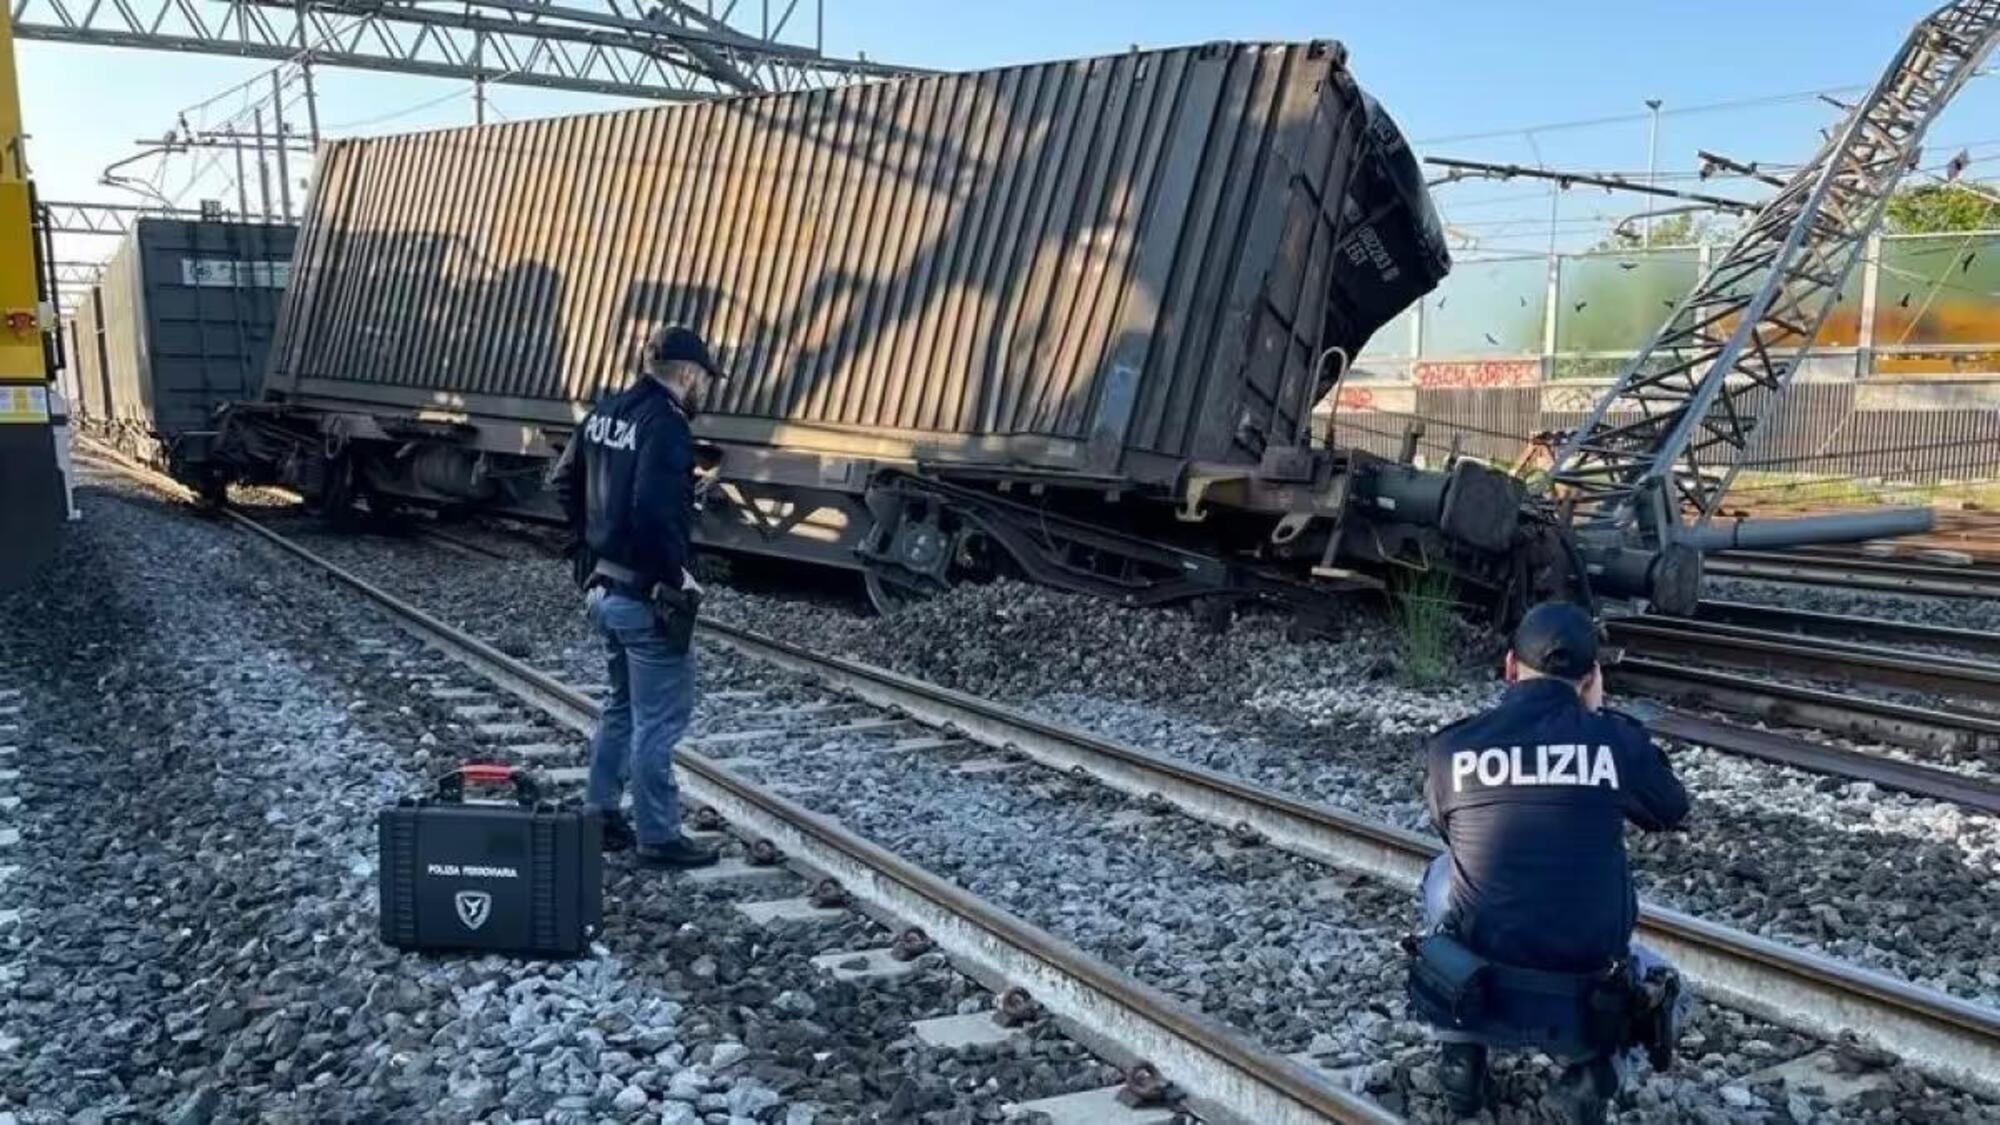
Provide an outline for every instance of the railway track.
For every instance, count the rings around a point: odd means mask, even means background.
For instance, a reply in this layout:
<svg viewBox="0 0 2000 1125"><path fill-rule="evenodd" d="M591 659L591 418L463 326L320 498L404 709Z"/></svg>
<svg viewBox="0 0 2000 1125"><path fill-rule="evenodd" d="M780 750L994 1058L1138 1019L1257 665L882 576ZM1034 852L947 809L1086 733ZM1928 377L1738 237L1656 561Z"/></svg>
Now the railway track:
<svg viewBox="0 0 2000 1125"><path fill-rule="evenodd" d="M919 931L961 969L997 992L1019 988L1087 1045L1141 1061L1134 1069L1162 1076L1185 1093L1187 1106L1207 1118L1246 1122L1390 1122L1398 1118L1304 1063L1269 1050L1241 1033L765 787L759 786L685 744L675 753L684 793L717 811L756 851L768 848L812 873L836 880L853 902ZM404 629L559 726L586 736L595 727L601 708L589 695L494 648L319 556L240 512L222 508L220 517L303 562L372 604ZM94 458L95 463L187 497L179 484L119 459ZM583 773L580 764L550 771L556 781L575 781Z"/></svg>
<svg viewBox="0 0 2000 1125"><path fill-rule="evenodd" d="M1605 669L1610 682L1622 689L1663 698L1687 706L1708 708L1779 725L1809 728L1920 751L1984 754L2000 748L2000 720L1970 713L1926 707L1863 695L1774 681L1743 673L1628 655Z"/></svg>
<svg viewBox="0 0 2000 1125"><path fill-rule="evenodd" d="M1709 556L1703 566L1708 575L1901 593L1964 598L2000 598L2000 567L1984 565L1953 566L1859 556L1780 552L1728 551Z"/></svg>
<svg viewBox="0 0 2000 1125"><path fill-rule="evenodd" d="M1888 756L1847 749L1775 731L1742 726L1679 711L1666 711L1647 717L1647 727L1656 734L1743 757L1752 758L1823 775L1871 783L1883 789L1928 799L1949 802L1992 815L2000 815L2000 785L1958 772L1931 767Z"/></svg>
<svg viewBox="0 0 2000 1125"><path fill-rule="evenodd" d="M1905 689L1968 700L2000 702L2000 665L1965 658L1816 636L1804 636L1711 620L1692 621L1663 618L1618 618L1608 622L1610 639L1633 651L1656 657L1689 659L1765 672L1794 673L1845 686Z"/></svg>
<svg viewBox="0 0 2000 1125"><path fill-rule="evenodd" d="M1960 655L1888 647L1884 642L1977 653L2000 652L2000 638L1968 630L1725 601L1702 603L1693 619L1654 617L1615 619L1607 624L1610 637L1626 653L1608 669L1621 688L1783 725L1799 725L1927 752L1986 754L2000 749L2000 717L1963 707L1931 707L1802 684L1774 682L1745 672L1797 674L1838 685L1918 691L1989 703L2000 699L2000 666ZM2000 815L2000 783L1952 770L1839 747L1778 732L1737 726L1682 712L1666 712L1648 720L1654 732L1733 753Z"/></svg>
<svg viewBox="0 0 2000 1125"><path fill-rule="evenodd" d="M1866 643L1885 639L1971 651L1992 650L1997 638L1965 630L1725 602L1705 603L1695 619L1631 618L1611 620L1607 631L1624 654L1607 668L1611 679L1622 687L1690 706L1746 716L1774 724L1805 727L1930 753L1988 756L2000 750L2000 716L1968 704L2000 701L2000 665L1960 656ZM1653 724L1660 733L1693 739L1720 749L1988 811L2000 811L2000 783L1954 771L1824 745L1776 733L1728 726L1679 714ZM1846 689L1884 688L1949 697L1958 703L1923 705ZM1807 677L1821 684L1780 682L1753 673L1788 673Z"/></svg>
<svg viewBox="0 0 2000 1125"><path fill-rule="evenodd" d="M1797 609L1780 606L1722 600L1700 602L1693 620L1754 628L1776 633L1878 644L1918 645L1964 653L2000 656L2000 634L1910 622Z"/></svg>
<svg viewBox="0 0 2000 1125"><path fill-rule="evenodd" d="M1098 1040L1134 1045L1202 1108L1259 1121L1380 1119L1380 1109L1055 939L935 878L777 794L762 790L698 752L681 757L687 791L719 809L741 831L771 840L785 853L838 879L864 903L920 926L976 975L1019 981L1056 1013ZM1440 845L1430 838L1043 720L987 700L717 623L703 623L704 636L746 655L807 676L828 689L963 740L1023 755L1050 769L1084 773L1107 786L1327 864L1372 876L1411 890ZM1650 904L1642 909L1641 937L1676 960L1706 997L1828 1040L1850 1035L1879 1046L1947 1082L1986 1096L2000 1096L2000 1011ZM229 514L249 531L320 568L525 703L580 732L593 724L597 705L582 694L462 633L242 516Z"/></svg>

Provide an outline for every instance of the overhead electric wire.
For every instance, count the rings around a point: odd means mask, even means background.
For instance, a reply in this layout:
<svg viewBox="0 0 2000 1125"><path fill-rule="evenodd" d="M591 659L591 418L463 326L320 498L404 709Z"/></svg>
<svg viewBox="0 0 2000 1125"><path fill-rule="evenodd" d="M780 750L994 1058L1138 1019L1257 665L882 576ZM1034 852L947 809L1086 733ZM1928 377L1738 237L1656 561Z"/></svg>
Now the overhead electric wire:
<svg viewBox="0 0 2000 1125"><path fill-rule="evenodd" d="M1420 138L1411 143L1424 146L1516 137L1526 134L1550 133L1617 124L1651 121L1652 110L1565 121L1551 122L1428 138ZM1859 83L1841 86L1789 93L1728 100L1658 110L1660 117L1679 117L1817 100L1821 95L1854 94L1872 89L1872 83ZM1982 69L1973 75L1974 79L1990 75L1992 71Z"/></svg>
<svg viewBox="0 0 2000 1125"><path fill-rule="evenodd" d="M197 158L197 167L183 182L182 186L169 199L171 203L178 204L200 181L220 164L229 150L218 146L213 148L205 158ZM302 91L284 100L271 102L281 111L296 107L305 98ZM244 115L239 114L224 119L221 125L226 126L238 123ZM166 162L162 160L159 166L163 174ZM232 186L236 185L232 176L227 182ZM265 101L261 100L256 105L261 108ZM214 131L205 128L204 132ZM279 143L284 143L281 137Z"/></svg>
<svg viewBox="0 0 2000 1125"><path fill-rule="evenodd" d="M473 90L469 87L463 89L454 89L437 97L415 103L400 109L374 117L327 126L330 130L341 131L367 127L402 118L457 98L472 96Z"/></svg>

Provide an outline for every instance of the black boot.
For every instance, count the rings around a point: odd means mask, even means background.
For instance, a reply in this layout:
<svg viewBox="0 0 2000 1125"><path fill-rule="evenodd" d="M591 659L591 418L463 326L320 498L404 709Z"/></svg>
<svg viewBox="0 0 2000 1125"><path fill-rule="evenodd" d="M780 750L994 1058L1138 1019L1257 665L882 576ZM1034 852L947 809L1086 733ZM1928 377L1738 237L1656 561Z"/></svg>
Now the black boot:
<svg viewBox="0 0 2000 1125"><path fill-rule="evenodd" d="M613 853L627 851L637 845L636 835L629 820L621 810L604 810L599 813L601 825L601 848L604 852Z"/></svg>
<svg viewBox="0 0 2000 1125"><path fill-rule="evenodd" d="M716 863L719 857L716 850L697 843L678 833L662 845L639 844L635 852L636 861L641 867L678 869L709 866Z"/></svg>
<svg viewBox="0 0 2000 1125"><path fill-rule="evenodd" d="M1575 1125L1602 1125L1606 1120L1610 1103L1618 1092L1619 1080L1613 1061L1609 1056L1600 1056L1586 1061L1569 1064L1558 1080L1554 1096L1567 1120Z"/></svg>
<svg viewBox="0 0 2000 1125"><path fill-rule="evenodd" d="M1447 1107L1457 1117L1475 1117L1485 1105L1488 1077L1488 1049L1480 1043L1442 1043L1438 1072L1440 1085Z"/></svg>

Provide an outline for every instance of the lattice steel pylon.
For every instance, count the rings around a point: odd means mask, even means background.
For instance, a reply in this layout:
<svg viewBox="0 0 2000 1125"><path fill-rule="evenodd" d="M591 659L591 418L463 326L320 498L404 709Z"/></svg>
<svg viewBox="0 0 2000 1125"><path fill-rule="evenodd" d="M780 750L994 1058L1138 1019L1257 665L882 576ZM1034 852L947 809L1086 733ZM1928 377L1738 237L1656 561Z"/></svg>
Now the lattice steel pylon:
<svg viewBox="0 0 2000 1125"><path fill-rule="evenodd" d="M1819 150L1749 222L1733 244L1710 267L1649 344L1623 369L1612 390L1595 404L1587 421L1560 446L1551 475L1551 498L1569 509L1580 532L1636 532L1658 544L1672 542L1683 527L1703 523L1716 511L1757 428L1756 395L1770 392L1761 409L1774 407L1818 333L1933 119L1975 70L2000 33L2000 0L1955 0L1917 24L1881 79Z"/></svg>
<svg viewBox="0 0 2000 1125"><path fill-rule="evenodd" d="M910 68L824 55L818 47L781 38L800 13L800 0L737 0L717 15L687 0L162 0L11 0L17 38L203 53L394 72L641 98L677 100L741 93L792 91L915 72Z"/></svg>

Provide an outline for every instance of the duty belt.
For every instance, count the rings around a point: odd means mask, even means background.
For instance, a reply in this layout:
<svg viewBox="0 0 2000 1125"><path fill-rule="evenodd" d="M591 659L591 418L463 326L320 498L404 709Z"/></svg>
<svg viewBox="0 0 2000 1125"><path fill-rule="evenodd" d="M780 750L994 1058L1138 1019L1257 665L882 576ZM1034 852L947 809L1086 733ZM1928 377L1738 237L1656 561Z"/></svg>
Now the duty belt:
<svg viewBox="0 0 2000 1125"><path fill-rule="evenodd" d="M1563 1053L1619 1048L1634 1040L1633 1031L1645 999L1625 958L1593 972L1555 972L1499 963L1476 953L1449 932L1406 938L1402 945L1411 958L1408 992L1414 1014L1437 1027L1478 1034L1488 1042L1520 1041Z"/></svg>
<svg viewBox="0 0 2000 1125"><path fill-rule="evenodd" d="M600 557L596 562L587 586L601 586L615 593L641 600L650 600L652 591L659 582L648 578L636 570Z"/></svg>

